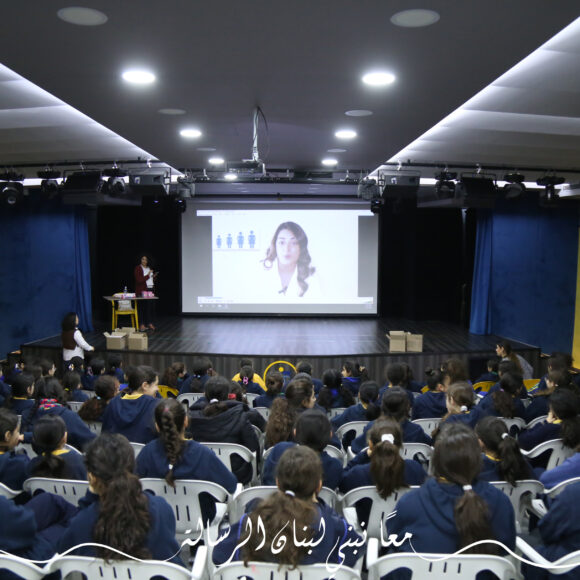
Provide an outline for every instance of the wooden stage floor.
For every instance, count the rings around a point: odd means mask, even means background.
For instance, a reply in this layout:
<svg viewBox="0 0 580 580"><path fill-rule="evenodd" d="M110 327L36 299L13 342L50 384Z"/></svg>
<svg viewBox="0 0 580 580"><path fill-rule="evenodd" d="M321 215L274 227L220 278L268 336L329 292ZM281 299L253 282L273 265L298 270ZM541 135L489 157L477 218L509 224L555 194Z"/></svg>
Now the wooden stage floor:
<svg viewBox="0 0 580 580"><path fill-rule="evenodd" d="M265 368L269 362L282 359L294 363L302 358L311 361L319 374L326 368L339 366L342 360L355 359L366 365L374 378L382 380L384 366L390 362L408 362L417 377L421 376L426 367L437 366L446 358L459 357L473 368L475 373L495 351L495 345L501 337L490 335L483 336L471 334L460 326L444 322L430 321L419 322L401 319L381 318L213 317L198 317L185 316L160 319L156 331L149 333L149 348L147 352L122 351L125 364L150 364L161 371L175 360L185 360L188 364L196 354L209 355L219 373L227 375L236 373L240 356L251 356L257 370ZM424 335L424 351L420 353L389 353L389 342L385 334L392 330L403 330ZM23 353L32 356L49 356L58 360L60 356L60 335L22 345ZM539 373L540 352L537 347L512 341L514 348L528 360ZM93 332L84 333L86 340L96 348L96 352L106 357L104 329L97 329Z"/></svg>

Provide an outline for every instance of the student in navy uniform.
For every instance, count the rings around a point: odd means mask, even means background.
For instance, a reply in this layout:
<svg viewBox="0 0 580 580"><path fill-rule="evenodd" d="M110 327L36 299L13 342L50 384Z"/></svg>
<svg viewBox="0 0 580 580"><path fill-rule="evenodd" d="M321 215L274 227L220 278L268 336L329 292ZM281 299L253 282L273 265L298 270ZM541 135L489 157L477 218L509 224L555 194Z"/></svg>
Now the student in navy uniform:
<svg viewBox="0 0 580 580"><path fill-rule="evenodd" d="M206 382L215 374L212 362L208 357L196 357L193 361L191 375L182 382L180 389L180 394L189 393L195 393L204 392Z"/></svg>
<svg viewBox="0 0 580 580"><path fill-rule="evenodd" d="M87 480L87 473L83 455L65 448L67 437L66 426L62 418L57 415L41 417L34 425L32 446L37 456L31 459L28 465L27 477L40 477L79 480Z"/></svg>
<svg viewBox="0 0 580 580"><path fill-rule="evenodd" d="M34 393L35 389L35 383L33 375L28 373L20 373L15 376L12 382L11 395L5 406L18 415L23 415L30 411L35 405Z"/></svg>
<svg viewBox="0 0 580 580"><path fill-rule="evenodd" d="M263 395L264 391L262 387L256 382L254 382L255 372L252 366L248 365L245 365L240 369L239 378L236 382L240 383L246 392L254 394Z"/></svg>
<svg viewBox="0 0 580 580"><path fill-rule="evenodd" d="M185 363L179 361L173 363L168 367L166 368L160 381L161 384L175 389L179 391L181 386L188 376Z"/></svg>
<svg viewBox="0 0 580 580"><path fill-rule="evenodd" d="M442 419L439 425L432 434L434 440L445 424L461 423L473 429L479 420L483 415L475 404L475 394L471 386L465 382L451 384L447 389L446 394L446 403L448 412Z"/></svg>
<svg viewBox="0 0 580 580"><path fill-rule="evenodd" d="M274 371L267 374L265 383L266 387L266 392L257 397L253 401L253 407L262 407L271 408L273 402L276 397L280 396L284 385L284 380L283 376L280 372Z"/></svg>
<svg viewBox="0 0 580 580"><path fill-rule="evenodd" d="M113 376L118 380L119 384L125 383L125 377L123 369L123 364L121 355L117 353L110 353L107 358L107 367L106 374Z"/></svg>
<svg viewBox="0 0 580 580"><path fill-rule="evenodd" d="M570 374L565 370L550 370L545 377L545 388L536 390L531 396L532 400L525 410L525 419L527 423L541 416L547 415L549 411L549 402L551 394L558 388L567 388L571 387L571 383ZM577 390L573 386L572 391Z"/></svg>
<svg viewBox="0 0 580 580"><path fill-rule="evenodd" d="M426 383L415 380L412 368L406 363L401 363L403 367L404 371L404 378L401 386L407 390L413 393L420 393L425 384Z"/></svg>
<svg viewBox="0 0 580 580"><path fill-rule="evenodd" d="M147 443L157 437L154 421L154 412L158 401L155 397L158 391L158 375L150 366L140 366L128 370L128 385L122 396L117 396L110 401L103 414L102 432L122 433L130 442Z"/></svg>
<svg viewBox="0 0 580 580"><path fill-rule="evenodd" d="M315 409L303 411L298 417L294 431L294 441L279 442L273 447L264 464L262 475L262 485L275 485L275 473L278 462L283 453L289 448L297 444L307 446L314 450L319 456L322 464L323 472L323 486L334 490L338 487L342 474L342 462L328 454L324 449L329 444L332 434L331 425L326 415Z"/></svg>
<svg viewBox="0 0 580 580"><path fill-rule="evenodd" d="M312 365L306 361L299 361L296 366L296 373L305 373L311 376L316 396L318 395L323 386L322 380L312 377L313 371Z"/></svg>
<svg viewBox="0 0 580 580"><path fill-rule="evenodd" d="M88 394L82 391L81 377L79 373L72 371L68 371L63 374L62 383L67 397L67 401L80 402L85 402L90 398Z"/></svg>
<svg viewBox="0 0 580 580"><path fill-rule="evenodd" d="M500 417L511 418L518 417L523 419L525 415L525 408L521 400L518 396L523 386L523 381L521 375L513 373L504 373L499 381L500 389L483 398L478 406L478 411L483 415L491 415Z"/></svg>
<svg viewBox="0 0 580 580"><path fill-rule="evenodd" d="M343 383L351 392L355 397L357 394L360 386L362 382L369 380L367 369L359 364L358 362L348 360L343 363L342 369Z"/></svg>
<svg viewBox="0 0 580 580"><path fill-rule="evenodd" d="M335 369L328 369L323 374L323 386L318 395L317 402L318 406L322 407L326 412L333 408L345 408L355 404L355 398L351 390L343 382L344 378L339 370ZM359 389L357 387L357 394Z"/></svg>
<svg viewBox="0 0 580 580"><path fill-rule="evenodd" d="M374 421L380 414L380 407L378 403L379 385L373 381L365 381L360 387L358 396L359 400L358 404L349 407L339 415L336 416L331 419L331 424L334 431L344 424L355 421ZM343 447L349 446L350 442L343 441Z"/></svg>
<svg viewBox="0 0 580 580"><path fill-rule="evenodd" d="M45 416L59 416L65 421L68 443L80 451L84 450L85 445L95 438L96 434L89 429L80 417L66 406L64 389L59 381L53 378L42 383L37 389L35 405L21 416L25 441L29 442L32 438L32 430L36 421Z"/></svg>
<svg viewBox="0 0 580 580"><path fill-rule="evenodd" d="M411 540L406 541L398 551L409 551L451 554L464 547L480 540L493 539L514 550L516 536L514 511L508 496L488 483L477 479L481 466L481 453L478 441L473 431L464 425L452 424L443 428L436 442L432 462L434 473L419 489L410 491L398 500L395 516L389 520L388 529L389 534L396 534L401 540L405 533L413 534ZM470 552L498 554L497 548L492 544L474 548Z"/></svg>
<svg viewBox="0 0 580 580"><path fill-rule="evenodd" d="M242 384L231 381L230 384L230 392L228 396L228 400L234 400L238 402L242 405L248 419L251 424L259 428L263 433L266 425L266 419L255 409L249 406L246 395Z"/></svg>
<svg viewBox="0 0 580 580"><path fill-rule="evenodd" d="M412 415L413 420L425 418L441 418L447 413L446 398L446 388L444 381L443 373L437 369L427 369L425 372L427 380L427 386L429 390L415 398L413 406Z"/></svg>
<svg viewBox="0 0 580 580"><path fill-rule="evenodd" d="M101 375L95 383L95 392L96 396L85 402L79 409L78 414L81 419L86 422L102 422L104 413L107 406L112 399L119 394L119 383L116 377L112 375Z"/></svg>
<svg viewBox="0 0 580 580"><path fill-rule="evenodd" d="M409 419L410 406L408 396L406 391L399 387L392 387L384 394L381 407L382 414L381 417L388 418L392 418L401 425L403 436L403 442L408 443L424 443L428 445L432 445L432 440L423 430L420 426L412 423ZM366 447L367 443L367 432L373 426L373 422L369 422L361 435L354 439L351 445L351 449L354 453L358 453Z"/></svg>
<svg viewBox="0 0 580 580"><path fill-rule="evenodd" d="M85 372L81 375L82 389L94 391L94 384L98 377L105 373L106 367L105 362L102 358L98 357L93 357L90 361L86 366Z"/></svg>
<svg viewBox="0 0 580 580"><path fill-rule="evenodd" d="M216 545L213 552L213 564L222 564L232 556L233 560L274 562L291 568L303 564L326 563L333 566L340 564L352 567L363 554L363 541L341 517L316 497L322 486L322 465L316 453L307 446L292 446L280 458L276 475L278 490L259 503L256 509L231 526L227 537ZM284 543L280 551L274 554L271 548L271 541L288 521L290 525L289 530L295 529L299 542L289 541ZM241 549L236 549L247 537L247 518L252 522L252 531ZM263 534L258 532L258 520L262 521L267 541L263 542ZM340 558L339 551L343 545L344 558ZM301 544L302 540L307 541L306 545ZM357 547L351 544L360 542ZM325 526L320 526L322 519Z"/></svg>
<svg viewBox="0 0 580 580"><path fill-rule="evenodd" d="M380 389L379 396L379 401L382 401L383 396L390 389L395 387L400 388L406 393L409 400L410 408L412 410L415 398L412 392L403 386L406 378L406 369L401 363L392 363L387 366L386 373L387 383Z"/></svg>
<svg viewBox="0 0 580 580"><path fill-rule="evenodd" d="M481 382L491 382L495 383L499 381L498 369L498 365L500 361L499 357L495 356L487 360L486 367L487 371L479 376L473 382L474 386Z"/></svg>
<svg viewBox="0 0 580 580"><path fill-rule="evenodd" d="M181 565L178 555L180 548L175 539L176 527L173 510L164 499L143 491L138 477L134 474L135 464L134 452L128 440L120 434L103 433L87 447L86 454L89 488L87 494L79 503L79 510L59 543L59 553L80 544L93 542L107 545L139 559L169 560ZM103 548L84 547L73 551L75 555L94 556L116 560L124 557Z"/></svg>
<svg viewBox="0 0 580 580"><path fill-rule="evenodd" d="M246 446L250 451L259 452L259 443L257 435L251 425L243 404L235 400L227 400L230 392L230 381L222 377L212 377L205 385L205 396L209 403L203 409L190 410L188 430L195 441L234 443ZM232 459L232 470L241 483L250 483L252 476L252 466L235 455Z"/></svg>
<svg viewBox="0 0 580 580"><path fill-rule="evenodd" d="M487 481L506 481L516 487L516 480L535 479L530 463L522 455L517 440L510 436L504 421L498 418L489 416L480 420L475 427L475 432L478 438L482 452L482 468L478 478Z"/></svg>
<svg viewBox="0 0 580 580"><path fill-rule="evenodd" d="M0 482L13 490L21 490L23 482L27 479L27 470L30 460L26 453L17 454L13 451L20 441L20 436L19 423L17 415L6 409L0 408Z"/></svg>
<svg viewBox="0 0 580 580"><path fill-rule="evenodd" d="M173 488L176 479L209 481L221 485L232 495L238 483L235 476L215 454L212 450L195 441L185 439L185 432L188 422L187 414L184 406L173 399L163 399L157 405L155 412L155 423L160 436L149 443L142 449L137 458L136 474L141 478L151 477L156 478L164 478ZM200 497L203 521L212 520L215 515L215 503L207 493Z"/></svg>

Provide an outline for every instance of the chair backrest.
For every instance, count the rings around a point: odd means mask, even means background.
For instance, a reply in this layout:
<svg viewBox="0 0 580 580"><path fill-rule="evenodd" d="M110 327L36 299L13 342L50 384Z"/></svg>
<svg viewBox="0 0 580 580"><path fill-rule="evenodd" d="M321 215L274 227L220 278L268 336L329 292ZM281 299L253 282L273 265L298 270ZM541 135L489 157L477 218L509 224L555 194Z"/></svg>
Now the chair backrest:
<svg viewBox="0 0 580 580"><path fill-rule="evenodd" d="M429 470L433 453L433 447L423 443L404 443L400 449L401 456L405 459L415 459L425 466L426 471L430 471Z"/></svg>
<svg viewBox="0 0 580 580"><path fill-rule="evenodd" d="M519 533L523 532L527 528L526 513L526 506L530 504L531 500L535 499L536 495L544 492L544 488L543 484L535 480L518 480L516 488L508 482L504 481L489 482L495 487L504 492L509 498L515 513L517 527Z"/></svg>
<svg viewBox="0 0 580 580"><path fill-rule="evenodd" d="M328 415L330 419L331 419L343 413L346 409L346 407L339 407L337 408L332 408L328 411Z"/></svg>
<svg viewBox="0 0 580 580"><path fill-rule="evenodd" d="M245 396L249 407L252 408L253 406L253 401L258 397L262 395L255 393L246 393L246 395Z"/></svg>
<svg viewBox="0 0 580 580"><path fill-rule="evenodd" d="M0 554L0 571L11 571L19 577L25 578L28 580L39 580L47 574L46 569L38 567L30 562L30 560L10 554ZM6 577L5 573L0 573L0 577Z"/></svg>
<svg viewBox="0 0 580 580"><path fill-rule="evenodd" d="M212 573L212 578L216 580L237 580L241 578L245 578L245 580L270 580L274 579L291 580L318 580L331 577L334 580L360 580L361 577L358 571L348 567L342 566L335 570L336 565L316 564L296 567L293 571L285 567L281 567L276 563L251 562L247 568L243 562L233 562L221 566Z"/></svg>
<svg viewBox="0 0 580 580"><path fill-rule="evenodd" d="M265 442L265 434L260 428L253 424L250 425L253 429L258 439L260 448L260 457L262 456L264 448Z"/></svg>
<svg viewBox="0 0 580 580"><path fill-rule="evenodd" d="M481 381L475 384L474 383L473 388L476 393L484 393L489 391L489 389L496 383L493 381Z"/></svg>
<svg viewBox="0 0 580 580"><path fill-rule="evenodd" d="M97 433L95 434L100 434L102 430L102 422L100 421L87 421L85 422L87 426L91 431Z"/></svg>
<svg viewBox="0 0 580 580"><path fill-rule="evenodd" d="M84 393L85 394L90 398L88 399L94 398L96 397L96 393L95 391L87 390L81 390L80 392Z"/></svg>
<svg viewBox="0 0 580 580"><path fill-rule="evenodd" d="M512 435L515 433L511 429L514 428L514 431L518 433L526 426L525 420L519 417L508 418L502 417L497 417L503 421L507 428L509 433Z"/></svg>
<svg viewBox="0 0 580 580"><path fill-rule="evenodd" d="M375 486L365 486L347 492L342 499L342 505L343 509L353 507L362 499L370 499L372 503L369 518L369 522L366 523L367 537L380 538L382 525L386 528L385 517L392 513L395 509L396 504L401 497L411 489L419 487L415 486L407 488L401 488L395 491L385 499L381 498ZM384 538L388 537L388 533L383 532Z"/></svg>
<svg viewBox="0 0 580 580"><path fill-rule="evenodd" d="M64 447L65 449L69 451L77 454L82 455L82 453L80 450L73 446L69 444L65 444Z"/></svg>
<svg viewBox="0 0 580 580"><path fill-rule="evenodd" d="M177 396L177 401L187 406L188 409L193 404L198 400L204 397L204 393L184 393Z"/></svg>
<svg viewBox="0 0 580 580"><path fill-rule="evenodd" d="M8 499L11 499L15 497L21 493L21 490L14 490L2 483L0 483L0 496L2 496Z"/></svg>
<svg viewBox="0 0 580 580"><path fill-rule="evenodd" d="M537 424L544 423L547 419L547 415L543 415L538 417L537 417L529 422L527 425L528 430L529 429L537 425Z"/></svg>
<svg viewBox="0 0 580 580"><path fill-rule="evenodd" d="M267 407L254 407L254 410L258 411L262 416L267 421L270 415L271 410Z"/></svg>
<svg viewBox="0 0 580 580"><path fill-rule="evenodd" d="M546 469L547 470L553 469L559 465L566 459L574 454L574 449L568 447L564 445L562 439L556 439L547 441L541 443L529 451L522 450L522 453L529 458L535 458L547 451L551 451L550 457Z"/></svg>
<svg viewBox="0 0 580 580"><path fill-rule="evenodd" d="M206 522L202 522L202 515L199 498L200 493L210 494L218 503L226 503L229 497L226 489L216 483L198 480L175 480L175 487L170 486L164 479L152 478L141 478L141 484L144 490L151 490L156 496L163 497L171 506L174 512L176 520L176 532L178 536L190 535L187 531L198 535L201 531L200 524L204 526ZM217 522L210 522L211 526Z"/></svg>
<svg viewBox="0 0 580 580"><path fill-rule="evenodd" d="M561 482L552 488L550 489L546 489L545 492L549 497L553 498L560 494L567 486L576 483L580 483L580 477L576 477Z"/></svg>
<svg viewBox="0 0 580 580"><path fill-rule="evenodd" d="M32 496L36 490L40 489L62 497L74 505L78 505L79 500L85 496L89 486L88 481L72 480L49 478L34 477L26 480L23 485L23 490L29 492Z"/></svg>
<svg viewBox="0 0 580 580"><path fill-rule="evenodd" d="M368 421L354 421L345 424L341 426L336 430L336 434L341 442L346 433L351 431L355 431L355 437L357 437L363 433L364 429L368 424Z"/></svg>
<svg viewBox="0 0 580 580"><path fill-rule="evenodd" d="M141 451L145 446L146 445L141 443L135 442L130 442L130 444L133 449L135 458L137 458L137 457Z"/></svg>
<svg viewBox="0 0 580 580"><path fill-rule="evenodd" d="M325 452L330 456L337 459L342 463L344 464L346 454L343 451L332 445L327 445L324 449Z"/></svg>
<svg viewBox="0 0 580 580"><path fill-rule="evenodd" d="M191 580L191 572L183 567L169 562L152 560L113 560L109 562L96 558L80 556L59 556L50 562L50 572L60 572L63 578L75 572L83 574L87 579L114 580L146 580L156 577L162 577L168 580Z"/></svg>
<svg viewBox="0 0 580 580"><path fill-rule="evenodd" d="M441 421L441 418L424 418L422 419L416 419L412 421L412 423L419 425L430 438L434 429L438 426Z"/></svg>
<svg viewBox="0 0 580 580"><path fill-rule="evenodd" d="M84 403L85 402L73 401L68 401L67 404L70 409L76 413L78 413L79 410Z"/></svg>
<svg viewBox="0 0 580 580"><path fill-rule="evenodd" d="M21 450L25 451L27 456L30 458L36 457L37 455L32 446L30 443L19 443L15 449L16 451L17 452Z"/></svg>
<svg viewBox="0 0 580 580"><path fill-rule="evenodd" d="M257 483L258 479L257 464L256 454L249 450L249 449L242 445L232 443L212 442L201 442L201 444L213 450L218 457L230 471L233 471L231 460L232 456L236 455L252 465L252 472L253 474L251 483Z"/></svg>

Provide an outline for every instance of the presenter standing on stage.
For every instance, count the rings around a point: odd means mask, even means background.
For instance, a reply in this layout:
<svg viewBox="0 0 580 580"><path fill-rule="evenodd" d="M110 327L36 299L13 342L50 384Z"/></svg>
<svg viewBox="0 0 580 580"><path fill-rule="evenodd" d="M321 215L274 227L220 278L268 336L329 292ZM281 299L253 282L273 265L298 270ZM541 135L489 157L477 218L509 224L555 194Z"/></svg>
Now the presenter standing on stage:
<svg viewBox="0 0 580 580"><path fill-rule="evenodd" d="M154 292L154 281L157 275L149 266L149 260L147 256L143 255L140 260L140 264L136 266L134 271L135 283L135 292L138 297L143 295L143 292ZM156 330L152 322L153 314L153 300L143 300L138 302L140 306L140 314L141 320L140 331L146 331L147 329Z"/></svg>

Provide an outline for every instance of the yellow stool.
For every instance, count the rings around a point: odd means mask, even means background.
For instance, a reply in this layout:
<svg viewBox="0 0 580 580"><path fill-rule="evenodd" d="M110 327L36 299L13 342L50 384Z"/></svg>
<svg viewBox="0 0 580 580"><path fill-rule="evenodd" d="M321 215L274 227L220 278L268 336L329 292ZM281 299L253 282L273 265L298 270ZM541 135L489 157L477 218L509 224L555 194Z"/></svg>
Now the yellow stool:
<svg viewBox="0 0 580 580"><path fill-rule="evenodd" d="M164 398L170 398L169 395L172 395L172 398L176 398L179 394L179 390L175 388L165 385L159 385L158 387L160 395Z"/></svg>
<svg viewBox="0 0 580 580"><path fill-rule="evenodd" d="M132 325L137 331L139 328L137 308L137 301L135 301L124 299L118 300L112 300L112 328L113 330L117 328L118 316L131 316ZM120 302L129 302L129 309L124 304L122 308Z"/></svg>

